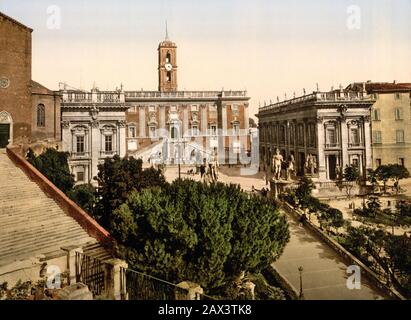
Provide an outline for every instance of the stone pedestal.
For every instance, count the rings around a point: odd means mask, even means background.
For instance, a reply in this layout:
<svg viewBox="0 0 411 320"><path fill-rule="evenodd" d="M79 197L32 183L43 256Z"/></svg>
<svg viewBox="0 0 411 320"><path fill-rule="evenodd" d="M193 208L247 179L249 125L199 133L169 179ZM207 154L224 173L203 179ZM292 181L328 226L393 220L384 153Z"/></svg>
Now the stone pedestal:
<svg viewBox="0 0 411 320"><path fill-rule="evenodd" d="M106 267L105 271L106 287L106 298L113 300L122 300L121 283L122 280L120 268L125 268L125 269L129 266L125 261L118 259L113 259L104 262Z"/></svg>
<svg viewBox="0 0 411 320"><path fill-rule="evenodd" d="M76 282L76 252L83 253L83 249L75 246L69 246L65 247L60 248L67 253L67 264L68 280L68 284L75 284Z"/></svg>
<svg viewBox="0 0 411 320"><path fill-rule="evenodd" d="M202 294L204 293L203 288L199 285L195 283L187 281L185 281L180 283L176 286L178 287L185 290L176 290L176 300L200 300Z"/></svg>
<svg viewBox="0 0 411 320"><path fill-rule="evenodd" d="M59 300L93 300L93 296L86 284L80 283L76 283L58 291L56 295L56 299Z"/></svg>

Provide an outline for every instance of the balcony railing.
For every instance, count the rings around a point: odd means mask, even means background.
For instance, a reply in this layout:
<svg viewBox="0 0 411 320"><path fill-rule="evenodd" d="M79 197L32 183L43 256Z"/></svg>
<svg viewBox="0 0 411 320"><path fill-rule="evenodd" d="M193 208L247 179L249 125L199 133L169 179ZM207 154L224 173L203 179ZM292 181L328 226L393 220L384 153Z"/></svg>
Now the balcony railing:
<svg viewBox="0 0 411 320"><path fill-rule="evenodd" d="M335 102L340 101L354 101L369 100L372 98L365 93L361 92L351 91L332 91L330 92L314 92L310 94L276 103L264 106L259 108L259 112L262 112L290 105L308 101L331 101Z"/></svg>
<svg viewBox="0 0 411 320"><path fill-rule="evenodd" d="M340 146L340 144L338 143L326 143L325 146L326 150L327 149L339 148Z"/></svg>
<svg viewBox="0 0 411 320"><path fill-rule="evenodd" d="M179 91L171 92L149 91L129 91L125 93L126 98L208 98L229 97L247 97L247 91Z"/></svg>
<svg viewBox="0 0 411 320"><path fill-rule="evenodd" d="M353 143L349 143L348 146L350 148L360 148L364 147L364 144L360 142L357 142Z"/></svg>
<svg viewBox="0 0 411 320"><path fill-rule="evenodd" d="M90 152L71 152L71 157L72 159L76 159L89 158L90 156Z"/></svg>
<svg viewBox="0 0 411 320"><path fill-rule="evenodd" d="M101 158L112 157L118 152L114 151L100 151L100 156Z"/></svg>

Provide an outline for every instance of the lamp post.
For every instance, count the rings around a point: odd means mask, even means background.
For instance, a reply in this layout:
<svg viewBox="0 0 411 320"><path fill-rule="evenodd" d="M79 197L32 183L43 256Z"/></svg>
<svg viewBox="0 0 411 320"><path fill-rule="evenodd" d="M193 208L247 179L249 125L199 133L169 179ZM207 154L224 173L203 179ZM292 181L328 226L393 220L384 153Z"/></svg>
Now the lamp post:
<svg viewBox="0 0 411 320"><path fill-rule="evenodd" d="M300 277L300 287L299 298L300 300L304 299L303 291L302 282L302 276L303 268L301 265L298 269Z"/></svg>

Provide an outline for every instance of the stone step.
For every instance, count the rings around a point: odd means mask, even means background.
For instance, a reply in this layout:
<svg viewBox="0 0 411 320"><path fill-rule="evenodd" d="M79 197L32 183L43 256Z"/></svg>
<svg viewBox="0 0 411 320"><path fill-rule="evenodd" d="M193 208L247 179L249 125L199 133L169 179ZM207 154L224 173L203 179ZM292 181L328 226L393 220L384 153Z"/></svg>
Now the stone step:
<svg viewBox="0 0 411 320"><path fill-rule="evenodd" d="M55 252L59 251L62 247L74 245L80 247L85 244L93 240L93 238L89 237L80 238L78 237L74 239L61 240L56 244L51 245L39 248L30 249L30 251L7 254L7 255L0 255L0 266L5 265L14 261L22 260L28 257L33 257L37 255L51 252Z"/></svg>
<svg viewBox="0 0 411 320"><path fill-rule="evenodd" d="M0 249L0 260L4 256L38 250L43 253L47 252L46 248L51 247L62 247L61 242L71 240L77 245L77 241L84 238L88 238L88 235L85 235L83 230L78 230L76 231L72 231L65 234L61 233L57 234L48 234L47 237L42 237L38 239L31 239L30 243L25 242L21 242L10 244L6 247Z"/></svg>
<svg viewBox="0 0 411 320"><path fill-rule="evenodd" d="M50 198L45 199L41 199L37 198L38 199L33 199L32 201L26 202L21 201L10 203L6 203L2 206L0 206L0 216L2 213L15 212L24 212L32 208L36 209L37 208L42 208L52 206L58 206L56 202Z"/></svg>
<svg viewBox="0 0 411 320"><path fill-rule="evenodd" d="M71 217L64 212L57 202L44 193L38 184L30 179L22 169L18 167L9 159L4 150L0 150L0 177L6 177L0 180L0 265L14 261L27 259L40 254L47 254L51 252L62 254L61 247L68 246L75 246L79 247L88 246L89 252L97 257L106 258L111 256L97 242L94 238L90 237L86 231Z"/></svg>
<svg viewBox="0 0 411 320"><path fill-rule="evenodd" d="M68 222L69 220L70 222L72 218L68 216L62 216L57 210L53 212L49 212L46 214L33 216L27 215L23 217L15 218L12 217L8 219L0 219L0 223L2 226L2 230L4 231L9 228L19 229L18 224L24 225L23 228L32 226L32 224L45 223L49 220L58 218L63 219L69 218Z"/></svg>
<svg viewBox="0 0 411 320"><path fill-rule="evenodd" d="M50 227L50 228L39 226L28 232L18 230L13 234L9 234L7 238L2 236L1 240L2 244L2 247L6 247L11 244L16 243L20 245L29 245L33 241L39 241L43 239L53 239L54 235L65 234L71 234L69 233L84 231L78 224L77 226L70 223L71 224L67 224L57 227ZM1 253L1 247L0 250Z"/></svg>
<svg viewBox="0 0 411 320"><path fill-rule="evenodd" d="M41 217L34 219L26 218L28 219L21 219L17 221L17 223L23 226L16 228L16 222L14 224L12 219L4 223L0 219L0 223L2 226L2 231L0 235L0 240L4 236L10 234L14 230L25 231L29 231L39 226L52 226L57 225L61 223L71 223L72 218L68 216L63 217L60 213L56 212L53 214Z"/></svg>

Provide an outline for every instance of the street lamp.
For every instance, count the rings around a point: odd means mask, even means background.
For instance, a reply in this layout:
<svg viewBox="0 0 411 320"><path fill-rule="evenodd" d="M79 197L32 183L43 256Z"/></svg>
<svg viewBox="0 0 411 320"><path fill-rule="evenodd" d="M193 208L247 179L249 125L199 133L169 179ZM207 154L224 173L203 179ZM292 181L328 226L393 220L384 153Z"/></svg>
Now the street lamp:
<svg viewBox="0 0 411 320"><path fill-rule="evenodd" d="M300 300L304 299L303 291L302 282L302 276L303 268L301 265L298 269L300 277L300 287L299 298Z"/></svg>

